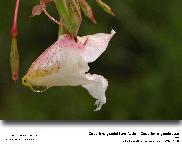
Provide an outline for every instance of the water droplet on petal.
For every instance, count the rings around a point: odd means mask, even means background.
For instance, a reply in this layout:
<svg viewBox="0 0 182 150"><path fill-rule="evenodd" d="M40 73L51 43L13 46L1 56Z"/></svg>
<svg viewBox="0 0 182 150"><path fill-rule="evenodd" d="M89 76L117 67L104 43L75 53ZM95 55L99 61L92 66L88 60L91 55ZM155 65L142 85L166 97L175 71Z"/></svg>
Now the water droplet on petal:
<svg viewBox="0 0 182 150"><path fill-rule="evenodd" d="M38 93L43 92L49 88L45 86L31 86L30 89L31 87L32 91L36 92L40 92Z"/></svg>

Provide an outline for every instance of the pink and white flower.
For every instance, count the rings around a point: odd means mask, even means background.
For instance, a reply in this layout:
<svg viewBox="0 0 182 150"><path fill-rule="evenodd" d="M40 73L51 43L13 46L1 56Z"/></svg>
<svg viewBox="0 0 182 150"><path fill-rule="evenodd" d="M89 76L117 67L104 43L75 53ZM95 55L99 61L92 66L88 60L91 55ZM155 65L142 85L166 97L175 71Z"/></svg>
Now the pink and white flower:
<svg viewBox="0 0 182 150"><path fill-rule="evenodd" d="M87 89L91 96L98 100L94 103L98 106L95 111L101 110L102 105L106 103L106 98L105 93L108 86L108 82L103 76L95 74L92 75L88 73L89 69L88 63L93 62L105 51L112 37L116 33L113 29L110 34L99 33L99 34L83 36L84 37L77 37L77 41L74 40L74 38L67 34L60 36L57 41L53 44L47 49L33 62L26 75L23 77L22 82L24 85L30 87L33 91L37 92L41 92L51 87L56 86L78 86L80 85L86 89Z"/></svg>

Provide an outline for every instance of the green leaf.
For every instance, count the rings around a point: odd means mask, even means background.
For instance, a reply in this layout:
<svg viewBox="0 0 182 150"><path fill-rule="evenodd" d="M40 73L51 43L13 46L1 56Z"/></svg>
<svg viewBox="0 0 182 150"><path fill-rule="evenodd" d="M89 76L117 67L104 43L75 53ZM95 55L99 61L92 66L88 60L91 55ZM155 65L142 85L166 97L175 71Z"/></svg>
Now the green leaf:
<svg viewBox="0 0 182 150"><path fill-rule="evenodd" d="M91 7L88 3L87 0L79 0L79 3L84 14L94 23L96 23L96 21Z"/></svg>
<svg viewBox="0 0 182 150"><path fill-rule="evenodd" d="M60 16L61 20L63 23L65 27L71 35L76 36L79 30L82 20L80 9L79 5L77 0L54 0L54 1L56 5L56 7Z"/></svg>
<svg viewBox="0 0 182 150"><path fill-rule="evenodd" d="M105 3L101 0L96 0L96 1L102 9L103 9L108 13L114 16L115 16L115 15L112 10L110 6Z"/></svg>

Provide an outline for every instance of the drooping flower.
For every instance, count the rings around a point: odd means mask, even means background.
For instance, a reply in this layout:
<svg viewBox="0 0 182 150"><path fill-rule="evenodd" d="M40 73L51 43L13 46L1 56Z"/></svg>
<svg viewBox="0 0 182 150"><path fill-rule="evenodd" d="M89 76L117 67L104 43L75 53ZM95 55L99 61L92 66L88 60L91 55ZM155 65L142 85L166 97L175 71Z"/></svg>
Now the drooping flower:
<svg viewBox="0 0 182 150"><path fill-rule="evenodd" d="M47 89L54 86L76 86L80 85L86 89L93 97L97 99L95 103L97 106L96 111L101 109L102 105L106 103L105 91L106 91L108 85L108 81L104 77L100 75L87 73L89 69L88 63L93 62L106 50L108 44L115 32L113 29L110 34L99 33L99 34L83 36L84 37L77 37L76 42L73 37L67 34L61 35L56 42L47 49L33 62L26 75L22 79L23 85L30 87L33 91L38 92L42 92Z"/></svg>

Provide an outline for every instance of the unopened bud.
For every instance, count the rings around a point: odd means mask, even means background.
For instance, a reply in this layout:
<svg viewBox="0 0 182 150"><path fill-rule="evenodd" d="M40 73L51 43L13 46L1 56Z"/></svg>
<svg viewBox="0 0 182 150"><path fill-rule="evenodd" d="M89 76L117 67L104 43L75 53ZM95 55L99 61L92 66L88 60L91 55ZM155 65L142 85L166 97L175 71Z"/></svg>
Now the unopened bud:
<svg viewBox="0 0 182 150"><path fill-rule="evenodd" d="M96 0L96 1L102 9L106 11L108 13L114 16L115 16L115 15L110 6L105 3L101 0Z"/></svg>
<svg viewBox="0 0 182 150"><path fill-rule="evenodd" d="M17 40L16 37L12 37L11 49L10 54L10 62L11 70L12 78L15 82L18 78L19 68L19 56L17 44Z"/></svg>
<svg viewBox="0 0 182 150"><path fill-rule="evenodd" d="M96 23L96 21L91 7L86 0L79 0L80 5L82 10L87 17L94 23Z"/></svg>

